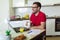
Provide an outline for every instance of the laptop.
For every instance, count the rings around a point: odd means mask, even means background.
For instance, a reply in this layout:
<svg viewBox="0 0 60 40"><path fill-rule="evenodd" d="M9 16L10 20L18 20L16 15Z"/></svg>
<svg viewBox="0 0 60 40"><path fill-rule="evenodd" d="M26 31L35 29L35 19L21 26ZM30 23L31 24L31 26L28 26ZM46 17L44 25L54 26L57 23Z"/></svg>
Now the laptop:
<svg viewBox="0 0 60 40"><path fill-rule="evenodd" d="M30 20L22 20L20 21L10 21L9 24L12 29L16 32L21 32L19 30L20 28L24 28L24 31L28 30L30 27Z"/></svg>

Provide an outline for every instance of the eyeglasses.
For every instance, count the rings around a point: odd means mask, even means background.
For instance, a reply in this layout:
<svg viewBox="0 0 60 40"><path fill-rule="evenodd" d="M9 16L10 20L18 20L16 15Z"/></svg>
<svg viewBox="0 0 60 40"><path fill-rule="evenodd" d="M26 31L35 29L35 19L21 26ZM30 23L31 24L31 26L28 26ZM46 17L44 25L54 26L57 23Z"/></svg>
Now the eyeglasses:
<svg viewBox="0 0 60 40"><path fill-rule="evenodd" d="M31 7L34 8L39 8L37 7Z"/></svg>

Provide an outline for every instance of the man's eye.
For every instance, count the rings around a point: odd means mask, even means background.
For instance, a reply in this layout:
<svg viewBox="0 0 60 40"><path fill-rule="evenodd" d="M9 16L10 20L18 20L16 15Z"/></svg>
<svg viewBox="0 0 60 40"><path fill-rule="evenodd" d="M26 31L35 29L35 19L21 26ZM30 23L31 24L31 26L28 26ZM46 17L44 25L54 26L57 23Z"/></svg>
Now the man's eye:
<svg viewBox="0 0 60 40"><path fill-rule="evenodd" d="M38 8L36 7L31 7L34 8Z"/></svg>

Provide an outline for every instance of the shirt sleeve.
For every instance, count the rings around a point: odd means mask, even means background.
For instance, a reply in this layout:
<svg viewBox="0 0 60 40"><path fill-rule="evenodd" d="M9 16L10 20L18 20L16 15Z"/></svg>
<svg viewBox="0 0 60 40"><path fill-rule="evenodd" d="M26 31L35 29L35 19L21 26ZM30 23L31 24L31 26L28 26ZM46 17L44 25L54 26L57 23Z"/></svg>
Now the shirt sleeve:
<svg viewBox="0 0 60 40"><path fill-rule="evenodd" d="M46 16L47 15L43 14L41 16L41 22L46 22Z"/></svg>

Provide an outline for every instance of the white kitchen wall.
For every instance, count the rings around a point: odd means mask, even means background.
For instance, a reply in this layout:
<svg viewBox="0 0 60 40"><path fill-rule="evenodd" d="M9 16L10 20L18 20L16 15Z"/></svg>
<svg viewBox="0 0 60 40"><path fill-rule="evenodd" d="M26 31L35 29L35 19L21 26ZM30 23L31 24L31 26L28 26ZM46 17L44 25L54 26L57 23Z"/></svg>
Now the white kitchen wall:
<svg viewBox="0 0 60 40"><path fill-rule="evenodd" d="M7 28L8 28L8 24L5 23L5 21L9 16L9 0L0 0L0 32L3 33L4 33Z"/></svg>
<svg viewBox="0 0 60 40"><path fill-rule="evenodd" d="M9 15L9 0L0 0L0 34L5 34L5 32L8 28L8 24L6 23L6 19L8 19Z"/></svg>
<svg viewBox="0 0 60 40"><path fill-rule="evenodd" d="M49 16L47 17L51 17L60 16L60 6L51 6L47 7L42 7L41 10L42 11L47 15ZM31 15L32 11L32 9L30 8L18 8L16 9L15 10L15 14L18 15L22 16L26 14L27 13ZM23 10L24 10L24 11L23 12Z"/></svg>
<svg viewBox="0 0 60 40"><path fill-rule="evenodd" d="M52 6L48 7L43 7L40 9L44 12L46 12L44 13L50 17L59 16L60 16L60 6Z"/></svg>
<svg viewBox="0 0 60 40"><path fill-rule="evenodd" d="M32 11L32 9L30 8L18 8L16 9L15 10L15 14L20 16L21 17L22 17L27 14L29 14L29 17L31 15Z"/></svg>

